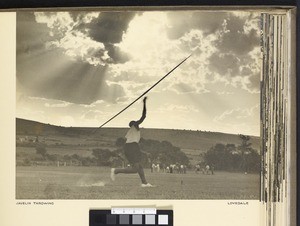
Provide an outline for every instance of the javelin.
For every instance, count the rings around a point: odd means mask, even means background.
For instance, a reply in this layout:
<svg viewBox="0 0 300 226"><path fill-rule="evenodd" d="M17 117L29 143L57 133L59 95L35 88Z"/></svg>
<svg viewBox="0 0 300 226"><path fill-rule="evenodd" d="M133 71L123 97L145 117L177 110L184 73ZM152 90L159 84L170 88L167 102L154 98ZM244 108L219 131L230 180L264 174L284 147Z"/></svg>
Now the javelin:
<svg viewBox="0 0 300 226"><path fill-rule="evenodd" d="M103 127L105 125L116 117L132 105L147 93L152 89L164 79L170 74L183 63L189 58L192 54L191 54L182 61L175 67L159 80L147 90L137 98L131 103L118 113L112 117L100 126L99 128Z"/></svg>

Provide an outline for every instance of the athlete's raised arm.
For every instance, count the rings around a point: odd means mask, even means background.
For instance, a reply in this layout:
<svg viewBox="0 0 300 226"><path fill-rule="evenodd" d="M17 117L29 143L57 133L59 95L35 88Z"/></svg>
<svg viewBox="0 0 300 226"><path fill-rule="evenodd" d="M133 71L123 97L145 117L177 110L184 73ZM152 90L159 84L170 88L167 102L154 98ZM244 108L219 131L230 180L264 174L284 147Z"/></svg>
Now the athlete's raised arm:
<svg viewBox="0 0 300 226"><path fill-rule="evenodd" d="M144 97L143 102L143 110L141 118L137 121L136 120L137 125L139 125L143 122L146 117L146 103L147 97Z"/></svg>

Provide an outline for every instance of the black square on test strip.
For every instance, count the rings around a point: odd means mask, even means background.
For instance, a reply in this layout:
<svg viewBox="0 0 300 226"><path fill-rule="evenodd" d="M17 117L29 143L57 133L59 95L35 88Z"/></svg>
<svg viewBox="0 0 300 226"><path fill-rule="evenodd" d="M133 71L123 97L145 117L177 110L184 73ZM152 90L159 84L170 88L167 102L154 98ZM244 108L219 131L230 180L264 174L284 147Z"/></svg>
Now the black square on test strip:
<svg viewBox="0 0 300 226"><path fill-rule="evenodd" d="M155 216L154 214L118 214L111 214L111 210L90 210L89 215L89 226L173 226L173 210L157 210ZM148 221L146 221L146 219L147 215L148 215Z"/></svg>

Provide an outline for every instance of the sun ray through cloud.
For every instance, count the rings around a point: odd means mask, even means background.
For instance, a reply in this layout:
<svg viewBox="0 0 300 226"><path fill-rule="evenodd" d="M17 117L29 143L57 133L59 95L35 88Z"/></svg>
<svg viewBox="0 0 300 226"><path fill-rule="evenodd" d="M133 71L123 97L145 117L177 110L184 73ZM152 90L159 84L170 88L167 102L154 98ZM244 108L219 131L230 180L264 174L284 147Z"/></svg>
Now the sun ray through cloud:
<svg viewBox="0 0 300 226"><path fill-rule="evenodd" d="M149 93L149 110L155 122L145 121L146 127L203 129L211 131L228 131L228 124L223 120L215 120L221 115L235 108L246 109L259 103L260 63L259 32L258 15L254 13L236 12L207 12L195 10L195 11L164 11L92 12L19 12L17 18L17 70L18 116L30 117L30 112L41 112L40 116L33 114L37 121L47 120L54 124L60 124L63 120L59 119L59 114L74 126L90 125L99 126L108 116L113 115L140 95L183 59L192 53L192 57ZM245 123L251 125L247 131L243 125L235 132L240 133L259 134L259 114L246 118ZM133 117L140 108L137 103L121 116L127 119ZM127 124L120 118L116 118L109 126L123 127ZM21 112L30 101L30 107L26 114ZM228 120L232 120L236 115L228 113ZM28 99L29 97L42 98L35 104L36 99Z"/></svg>

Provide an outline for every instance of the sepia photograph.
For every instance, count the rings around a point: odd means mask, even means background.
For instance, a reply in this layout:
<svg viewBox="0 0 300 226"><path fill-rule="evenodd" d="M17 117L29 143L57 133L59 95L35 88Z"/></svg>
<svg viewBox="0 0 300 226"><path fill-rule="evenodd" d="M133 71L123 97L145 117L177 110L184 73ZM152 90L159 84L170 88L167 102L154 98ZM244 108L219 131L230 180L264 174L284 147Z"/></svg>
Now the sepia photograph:
<svg viewBox="0 0 300 226"><path fill-rule="evenodd" d="M74 10L70 11L17 11L16 18L16 157L16 199L95 199L100 200L113 199L232 200L259 200L261 196L261 167L262 163L261 144L261 91L262 57L261 42L262 16L260 12L248 10L150 10Z"/></svg>

